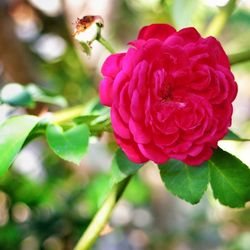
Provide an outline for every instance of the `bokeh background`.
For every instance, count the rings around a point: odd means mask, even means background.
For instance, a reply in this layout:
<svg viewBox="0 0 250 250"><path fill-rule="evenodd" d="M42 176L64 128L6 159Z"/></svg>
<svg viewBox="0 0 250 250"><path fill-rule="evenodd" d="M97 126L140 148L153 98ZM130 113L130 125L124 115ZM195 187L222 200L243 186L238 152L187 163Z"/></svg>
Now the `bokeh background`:
<svg viewBox="0 0 250 250"><path fill-rule="evenodd" d="M171 23L178 29L187 26L194 26L201 32L205 31L210 21L218 12L220 7L226 4L228 0L72 0L0 0L0 88L11 82L25 84L33 83L67 99L69 106L86 103L98 95L98 85L100 78L100 66L109 53L98 44L94 43L92 57L84 56L80 47L72 38L74 23L78 17L89 15L100 15L105 19L104 36L113 44L117 51L126 50L128 41L135 38L140 27L152 23ZM51 152L43 138L37 139L24 148L7 174L0 178L0 250L7 250L71 250L90 221L102 201L109 182L109 170L114 147L111 135L105 134L99 138L91 138L89 150L79 166L73 165L60 159ZM250 203L243 209L232 209L222 206L212 198L210 188L198 205L192 206L171 195L163 186L156 166L148 163L131 182L122 199L114 211L110 222L93 248L97 250L241 250L250 250ZM219 38L228 54L237 52L250 48L250 0L239 0L235 11ZM232 129L244 138L250 138L250 63L238 64L232 68L239 86L239 94L234 104L235 108ZM26 110L5 105L0 105L0 122L10 115L28 112L38 115L48 110L53 111L59 108L51 105L38 104L34 110ZM250 142L224 142L219 145L239 157L244 162L250 166Z"/></svg>

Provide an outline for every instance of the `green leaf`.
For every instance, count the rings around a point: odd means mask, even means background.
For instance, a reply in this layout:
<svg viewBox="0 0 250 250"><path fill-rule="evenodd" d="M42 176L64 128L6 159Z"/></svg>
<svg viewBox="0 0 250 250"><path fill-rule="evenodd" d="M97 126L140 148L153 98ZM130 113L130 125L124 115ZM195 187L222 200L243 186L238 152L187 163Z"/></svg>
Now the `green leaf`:
<svg viewBox="0 0 250 250"><path fill-rule="evenodd" d="M3 88L1 91L0 97L3 103L10 104L8 105L14 106L33 107L34 105L34 103L31 94L27 91L25 87L19 84L15 83L10 83L3 87Z"/></svg>
<svg viewBox="0 0 250 250"><path fill-rule="evenodd" d="M46 135L48 143L52 150L60 157L65 160L73 162L77 164L79 164L84 154L86 153L88 145L89 137L89 132L88 127L84 124L75 126L65 131L64 132L61 126L51 124L47 127L46 131Z"/></svg>
<svg viewBox="0 0 250 250"><path fill-rule="evenodd" d="M110 118L109 112L105 114L95 115L90 115L80 116L75 118L74 121L76 124L80 124L84 123L88 125L89 128L92 135L99 135L105 131L112 132L112 128Z"/></svg>
<svg viewBox="0 0 250 250"><path fill-rule="evenodd" d="M138 164L131 162L120 148L116 151L112 161L111 174L111 180L112 184L120 182L128 176L133 174L144 165L142 164Z"/></svg>
<svg viewBox="0 0 250 250"><path fill-rule="evenodd" d="M73 120L76 124L80 124L84 123L89 125L92 122L97 118L98 118L98 115L85 115L83 116L79 116L73 119L75 120Z"/></svg>
<svg viewBox="0 0 250 250"><path fill-rule="evenodd" d="M80 42L81 45L83 49L83 52L87 54L89 57L91 54L91 47L88 43L82 42Z"/></svg>
<svg viewBox="0 0 250 250"><path fill-rule="evenodd" d="M199 202L207 188L209 180L209 170L207 162L200 166L194 166L196 167L189 166L180 161L174 160L168 160L167 163L159 165L161 177L167 189L175 195L182 199L183 199L192 204L195 204Z"/></svg>
<svg viewBox="0 0 250 250"><path fill-rule="evenodd" d="M40 88L34 84L28 84L26 88L27 92L31 95L34 101L39 102L51 104L56 105L63 108L67 107L67 103L66 99L62 96L53 94L45 90Z"/></svg>
<svg viewBox="0 0 250 250"><path fill-rule="evenodd" d="M0 163L1 161L0 168L0 175L3 175L7 170L14 160L16 156L21 149L26 139L37 124L39 120L38 118L34 116L25 115L23 116L18 116L10 118L0 125Z"/></svg>
<svg viewBox="0 0 250 250"><path fill-rule="evenodd" d="M233 131L229 130L227 135L223 138L223 140L227 140L240 141L250 141L250 139L248 139L242 138L235 133Z"/></svg>
<svg viewBox="0 0 250 250"><path fill-rule="evenodd" d="M0 94L0 98L2 102L13 106L22 106L32 108L35 106L35 102L41 102L55 105L59 106L63 108L67 106L67 102L65 98L59 95L52 94L45 90L40 88L34 84L31 84L24 86L20 84L16 83L10 83L5 86L2 89Z"/></svg>
<svg viewBox="0 0 250 250"><path fill-rule="evenodd" d="M245 203L250 200L250 169L243 163L239 159L227 152L226 152L219 148L220 149L215 150L213 156L209 161L210 175L210 181L213 191L214 197L219 200L221 204L226 205L232 207L244 207Z"/></svg>

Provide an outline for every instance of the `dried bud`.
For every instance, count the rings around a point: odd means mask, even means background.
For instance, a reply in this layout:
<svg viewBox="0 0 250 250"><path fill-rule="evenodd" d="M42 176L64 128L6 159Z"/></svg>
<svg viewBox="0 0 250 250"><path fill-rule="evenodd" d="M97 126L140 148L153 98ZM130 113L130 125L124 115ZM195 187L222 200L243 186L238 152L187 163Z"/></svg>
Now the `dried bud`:
<svg viewBox="0 0 250 250"><path fill-rule="evenodd" d="M78 18L75 24L75 29L73 34L74 38L80 42L83 46L86 53L89 54L91 47L91 43L97 38L100 33L100 30L103 26L103 20L101 16L84 16L82 19Z"/></svg>

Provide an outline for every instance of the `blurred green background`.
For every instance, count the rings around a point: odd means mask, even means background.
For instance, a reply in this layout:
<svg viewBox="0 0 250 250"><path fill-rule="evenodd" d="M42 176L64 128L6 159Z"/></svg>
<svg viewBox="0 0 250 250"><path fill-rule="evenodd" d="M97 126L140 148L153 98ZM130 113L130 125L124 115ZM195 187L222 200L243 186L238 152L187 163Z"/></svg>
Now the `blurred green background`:
<svg viewBox="0 0 250 250"><path fill-rule="evenodd" d="M101 15L105 20L104 31L105 36L117 50L126 50L128 41L135 38L140 27L152 23L171 23L178 29L188 26L195 26L200 32L204 32L213 16L217 14L220 7L226 4L226 0L75 0L0 0L0 88L11 82L25 84L33 83L67 99L69 106L86 103L98 95L98 85L100 78L100 67L108 53L98 44L94 42L92 56L88 57L83 54L79 46L72 38L72 32L76 18L86 15ZM64 250L73 249L74 245L90 221L102 201L109 184L109 167L111 162L114 143L111 135L105 134L98 138L91 138L89 150L79 167L60 160L51 152L42 138L36 139L22 151L7 174L0 178L0 250L6 250ZM210 189L198 205L192 206L167 193L161 182L157 168L148 163L132 181L114 212L109 226L105 228L103 235L97 242L94 249L99 250L224 250L250 250L250 204L244 209L230 209L222 206L212 198ZM228 54L250 48L250 0L241 0L219 38ZM250 138L250 62L233 66L233 71L239 86L239 94L234 104L233 130L246 138ZM250 143L228 142L220 142L221 147L238 156L241 160L250 166ZM0 108L0 122L10 115L27 112L20 108L13 108L3 104ZM39 114L56 110L55 106L39 105L28 113Z"/></svg>

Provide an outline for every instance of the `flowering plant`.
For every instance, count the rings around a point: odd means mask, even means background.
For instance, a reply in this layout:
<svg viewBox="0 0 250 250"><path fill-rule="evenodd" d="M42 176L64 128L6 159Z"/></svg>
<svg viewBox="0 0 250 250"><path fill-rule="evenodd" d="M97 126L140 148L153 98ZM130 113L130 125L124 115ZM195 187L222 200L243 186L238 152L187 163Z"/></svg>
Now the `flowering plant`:
<svg viewBox="0 0 250 250"><path fill-rule="evenodd" d="M189 165L199 165L210 159L213 149L217 147L217 142L228 133L228 128L231 124L232 108L232 102L235 98L237 91L237 87L230 69L229 61L219 42L213 37L204 38L193 28L185 28L177 32L174 28L166 24L154 24L149 26L142 28L136 40L129 43L132 47L125 53L114 54L108 57L102 66L103 79L100 86L100 93L101 103L111 107L111 118L116 140L131 161L141 163L151 160L157 163L164 163L170 158L180 160Z"/></svg>

